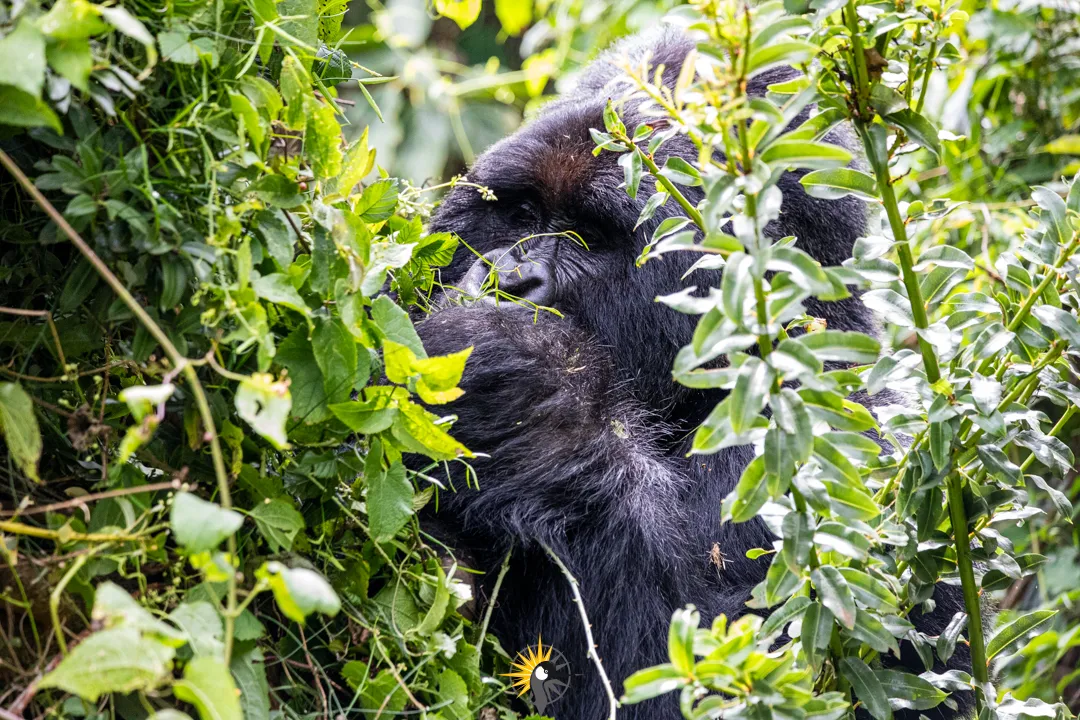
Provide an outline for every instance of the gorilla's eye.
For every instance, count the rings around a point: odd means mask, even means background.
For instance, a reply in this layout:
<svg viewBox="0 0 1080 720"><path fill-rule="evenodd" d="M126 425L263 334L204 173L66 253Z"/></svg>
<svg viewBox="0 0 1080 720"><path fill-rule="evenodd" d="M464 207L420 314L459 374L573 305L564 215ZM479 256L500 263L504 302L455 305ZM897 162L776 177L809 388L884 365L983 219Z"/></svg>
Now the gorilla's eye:
<svg viewBox="0 0 1080 720"><path fill-rule="evenodd" d="M508 219L515 224L528 225L534 225L539 222L540 217L539 210L531 200L525 199L512 201L508 214Z"/></svg>

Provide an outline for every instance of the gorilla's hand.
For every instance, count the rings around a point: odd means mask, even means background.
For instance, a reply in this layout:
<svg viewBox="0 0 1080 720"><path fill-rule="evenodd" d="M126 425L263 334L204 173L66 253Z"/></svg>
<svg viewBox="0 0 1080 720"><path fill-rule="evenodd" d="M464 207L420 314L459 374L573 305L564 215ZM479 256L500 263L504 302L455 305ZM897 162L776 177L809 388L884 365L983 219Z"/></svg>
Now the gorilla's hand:
<svg viewBox="0 0 1080 720"><path fill-rule="evenodd" d="M480 304L469 307L453 307L437 312L417 327L426 348L431 354L444 354L474 346L460 385L466 393L447 408L459 417L451 432L473 452L489 455L473 462L481 483L480 491L468 490L454 477L457 492L442 495L442 502L461 518L466 530L503 531L521 539L554 542L573 524L602 517L660 532L676 516L675 496L682 480L655 448L656 427L645 427L643 411L615 387L609 358L589 337L561 319L512 307L502 309Z"/></svg>

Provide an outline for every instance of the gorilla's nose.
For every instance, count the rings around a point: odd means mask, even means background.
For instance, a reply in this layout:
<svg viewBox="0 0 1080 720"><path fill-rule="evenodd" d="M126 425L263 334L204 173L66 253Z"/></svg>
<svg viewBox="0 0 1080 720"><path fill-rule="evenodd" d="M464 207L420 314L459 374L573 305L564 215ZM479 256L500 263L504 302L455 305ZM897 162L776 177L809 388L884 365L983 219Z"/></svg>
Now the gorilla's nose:
<svg viewBox="0 0 1080 720"><path fill-rule="evenodd" d="M518 246L491 250L476 260L460 283L461 289L465 294L489 302L511 302L520 299L536 305L545 306L552 304L555 294L555 285L553 269L547 261L530 255Z"/></svg>

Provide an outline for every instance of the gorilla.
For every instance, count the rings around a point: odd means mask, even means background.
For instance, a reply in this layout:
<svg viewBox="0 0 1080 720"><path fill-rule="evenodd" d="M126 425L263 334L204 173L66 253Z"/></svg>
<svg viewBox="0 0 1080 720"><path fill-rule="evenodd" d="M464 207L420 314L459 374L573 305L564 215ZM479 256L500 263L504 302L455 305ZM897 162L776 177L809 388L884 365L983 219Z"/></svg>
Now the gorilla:
<svg viewBox="0 0 1080 720"><path fill-rule="evenodd" d="M721 391L690 390L675 384L670 371L677 351L690 342L697 320L654 301L687 285L719 286L720 272L700 270L683 279L697 254L672 252L637 269L635 262L659 221L681 212L672 200L639 228L634 227L649 192L646 178L636 200L626 195L616 153L594 154L589 128L602 129L605 101L625 93L617 63L623 56L665 66L665 82L672 85L693 42L670 29L632 38L612 48L584 72L576 89L548 105L519 131L490 148L470 169L469 180L491 189L497 200L486 199L472 187L458 186L445 197L429 229L456 233L475 254L459 252L442 277L443 284L475 295L490 274L497 275L499 291L526 302L445 302L417 328L429 353L444 354L474 346L461 383L465 395L448 407L458 416L451 432L482 459L473 462L480 488L469 487L463 468L450 470L456 492L441 493L437 510L428 511L425 528L485 572L477 596L490 597L500 564L512 544L511 563L492 612L491 629L510 654L538 642L560 649L573 665L569 690L549 711L564 720L600 720L609 706L598 674L586 657L586 639L569 584L542 546L550 546L578 579L600 657L617 693L631 672L666 661L667 629L673 610L693 602L707 620L722 612L732 619L746 613L751 589L764 579L769 559L747 560L748 549L771 546L774 539L762 521L720 524L720 506L753 456L752 446L731 448L710 456L688 456L694 430L722 397ZM838 265L848 258L866 223L863 202L852 198L828 202L805 195L794 171L779 181L784 197L781 215L767 230L773 238L796 235L801 246L823 265ZM837 329L871 331L875 321L856 296L837 303L807 303L807 311ZM942 588L933 613L913 619L922 631L937 636L962 604L954 588ZM680 717L675 694L619 710L620 718L666 720ZM662 166L668 156L697 157L691 142L679 135L664 145L656 161ZM750 93L758 95L793 72L784 68L752 79ZM628 129L645 120L629 102L622 108ZM701 201L700 188L686 188L691 203Z"/></svg>

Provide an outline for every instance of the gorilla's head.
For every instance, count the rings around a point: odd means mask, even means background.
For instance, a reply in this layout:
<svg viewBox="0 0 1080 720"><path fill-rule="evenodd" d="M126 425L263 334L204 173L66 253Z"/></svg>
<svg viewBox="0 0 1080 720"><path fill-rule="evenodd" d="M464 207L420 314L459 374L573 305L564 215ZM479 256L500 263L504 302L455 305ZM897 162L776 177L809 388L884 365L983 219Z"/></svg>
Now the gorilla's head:
<svg viewBox="0 0 1080 720"><path fill-rule="evenodd" d="M645 201L654 191L651 179L644 179L636 200L626 194L617 154L606 151L594 157L590 128L603 129L603 113L607 99L617 100L627 92L614 62L649 50L654 64L664 64L674 76L691 46L681 34L663 34L618 45L584 75L575 91L551 104L520 130L489 149L468 172L468 180L491 189L497 200L485 200L474 187L457 187L445 199L430 229L455 232L471 252L463 248L443 273L442 282L474 295L486 278L491 286L493 269L498 274L498 296L515 296L525 303L499 302L505 312L532 312L536 305L557 310L562 317L540 310L538 322L564 322L584 331L610 352L620 378L629 379L638 398L658 410L671 403L670 366L677 349L689 341L695 323L655 302L656 295L678 290L684 285L680 278L694 258L666 258L635 268L635 263L657 222L678 210L673 200L635 232L634 226ZM690 148L684 138L675 138L662 149L663 156ZM635 103L628 103L621 109L631 131L636 124Z"/></svg>
<svg viewBox="0 0 1080 720"><path fill-rule="evenodd" d="M644 179L635 199L626 195L618 153L605 151L596 156L590 129L604 129L603 112L609 98L619 104L620 114L631 133L641 122L665 122L639 113L640 100L626 98L633 89L618 66L626 60L637 66L647 56L653 68L664 66L664 83L673 84L694 42L678 31L663 30L636 36L616 45L585 71L575 90L549 105L519 131L487 150L468 173L468 180L491 189L497 200L486 199L474 187L458 186L446 197L430 229L457 233L471 252L463 249L442 276L443 284L473 294L497 276L498 294L520 297L526 303L517 310L528 314L530 305L554 308L563 318L540 311L539 322L563 322L586 334L611 357L614 373L640 403L679 425L694 426L715 402L717 397L675 386L670 373L675 354L691 340L697 318L677 313L656 301L656 297L694 285L705 288L719 284L719 271L698 270L684 278L697 253L669 253L638 268L635 263L659 222L682 211L671 199L651 219L635 229L640 212L655 189L651 178ZM825 265L838 264L850 256L853 242L865 223L861 202L851 199L827 202L808 197L794 172L779 181L785 197L780 218L766 229L773 238L797 234L800 246ZM818 306L811 300L807 308L837 329L866 329L872 324L860 302ZM695 160L696 149L683 135L676 135L662 146L655 159L660 167L672 155ZM769 85L791 77L793 71L784 67L752 78L748 92L761 95ZM700 188L680 188L693 204L701 200ZM500 303L510 313L516 308L511 301Z"/></svg>

